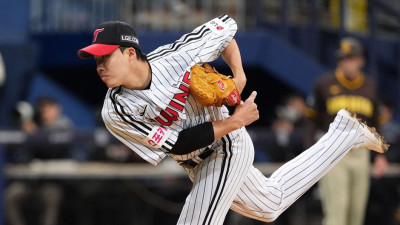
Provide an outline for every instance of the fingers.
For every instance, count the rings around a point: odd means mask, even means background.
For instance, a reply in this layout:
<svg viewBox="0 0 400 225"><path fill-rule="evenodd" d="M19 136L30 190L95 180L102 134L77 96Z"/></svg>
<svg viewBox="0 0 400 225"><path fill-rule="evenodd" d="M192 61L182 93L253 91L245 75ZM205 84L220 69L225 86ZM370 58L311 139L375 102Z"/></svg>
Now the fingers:
<svg viewBox="0 0 400 225"><path fill-rule="evenodd" d="M254 102L255 98L256 98L257 92L255 91L253 91L246 101L246 102L249 101Z"/></svg>
<svg viewBox="0 0 400 225"><path fill-rule="evenodd" d="M254 101L256 97L257 93L256 91L253 91L250 96L246 99L244 103L242 101L241 104L237 106L233 115L239 118L243 121L244 126L246 126L250 124L259 119L259 112L257 108L257 104Z"/></svg>

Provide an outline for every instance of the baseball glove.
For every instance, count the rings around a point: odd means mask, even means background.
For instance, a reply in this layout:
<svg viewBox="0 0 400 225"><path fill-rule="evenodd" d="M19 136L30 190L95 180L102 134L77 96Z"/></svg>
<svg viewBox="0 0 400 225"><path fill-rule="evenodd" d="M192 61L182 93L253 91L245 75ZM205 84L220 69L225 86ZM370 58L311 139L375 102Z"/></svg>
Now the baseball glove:
<svg viewBox="0 0 400 225"><path fill-rule="evenodd" d="M189 88L190 91L197 101L204 106L218 106L227 105L232 106L240 104L241 98L239 92L233 80L230 76L223 75L218 73L215 69L208 64L205 64L201 66L196 65L191 68L191 80Z"/></svg>

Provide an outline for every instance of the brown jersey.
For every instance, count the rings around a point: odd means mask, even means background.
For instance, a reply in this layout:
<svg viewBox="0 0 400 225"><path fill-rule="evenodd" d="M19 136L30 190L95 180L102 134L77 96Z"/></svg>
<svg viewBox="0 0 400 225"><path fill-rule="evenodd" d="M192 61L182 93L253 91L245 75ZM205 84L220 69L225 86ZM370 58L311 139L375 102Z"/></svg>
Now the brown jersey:
<svg viewBox="0 0 400 225"><path fill-rule="evenodd" d="M313 94L314 99L311 105L311 116L315 121L317 125L317 129L324 131L328 130L330 122L332 121L339 110L346 107L351 111L357 113L358 116L372 126L377 126L377 122L378 110L377 106L378 102L378 96L377 89L373 80L361 73L359 75L355 80L348 80L341 71L337 69L319 77L315 82Z"/></svg>

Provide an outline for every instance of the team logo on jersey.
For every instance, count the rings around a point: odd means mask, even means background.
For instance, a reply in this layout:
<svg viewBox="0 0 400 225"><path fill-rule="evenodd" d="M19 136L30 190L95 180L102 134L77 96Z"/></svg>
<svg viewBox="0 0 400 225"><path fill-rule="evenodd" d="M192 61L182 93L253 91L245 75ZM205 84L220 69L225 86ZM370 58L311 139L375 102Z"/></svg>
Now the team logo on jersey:
<svg viewBox="0 0 400 225"><path fill-rule="evenodd" d="M104 28L100 28L102 29L96 29L94 32L93 37L93 41L94 43L97 39L98 34L104 30Z"/></svg>
<svg viewBox="0 0 400 225"><path fill-rule="evenodd" d="M220 80L219 79L217 83L218 85L218 87L222 90L220 91L224 91L226 87L226 85Z"/></svg>
<svg viewBox="0 0 400 225"><path fill-rule="evenodd" d="M224 22L219 19L214 19L216 20L213 20L206 24L206 26L212 30L213 32L217 32L223 30L224 30L224 26L220 24L223 24Z"/></svg>
<svg viewBox="0 0 400 225"><path fill-rule="evenodd" d="M145 105L144 109L140 112L139 113L140 116L144 116L146 109L147 109L147 105Z"/></svg>

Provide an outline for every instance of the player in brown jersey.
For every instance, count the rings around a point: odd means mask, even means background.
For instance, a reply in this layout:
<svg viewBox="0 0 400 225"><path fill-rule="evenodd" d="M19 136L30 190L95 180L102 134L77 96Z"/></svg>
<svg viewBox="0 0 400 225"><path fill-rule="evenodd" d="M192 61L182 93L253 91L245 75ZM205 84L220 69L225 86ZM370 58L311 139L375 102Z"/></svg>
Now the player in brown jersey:
<svg viewBox="0 0 400 225"><path fill-rule="evenodd" d="M319 139L320 136L328 130L330 122L339 110L346 107L363 119L370 125L377 127L378 107L378 92L376 87L374 81L363 73L362 69L365 63L363 48L362 44L356 39L347 37L342 39L340 43L340 48L336 52L338 61L336 69L318 77L315 83L313 92L308 102L310 107L307 114L310 118L307 128L306 145L309 146ZM364 151L357 150L349 152L319 183L319 187L321 194L322 206L324 214L324 225L362 225L369 191L370 159L370 151ZM374 156L374 177L381 177L388 165L386 158L381 154Z"/></svg>

